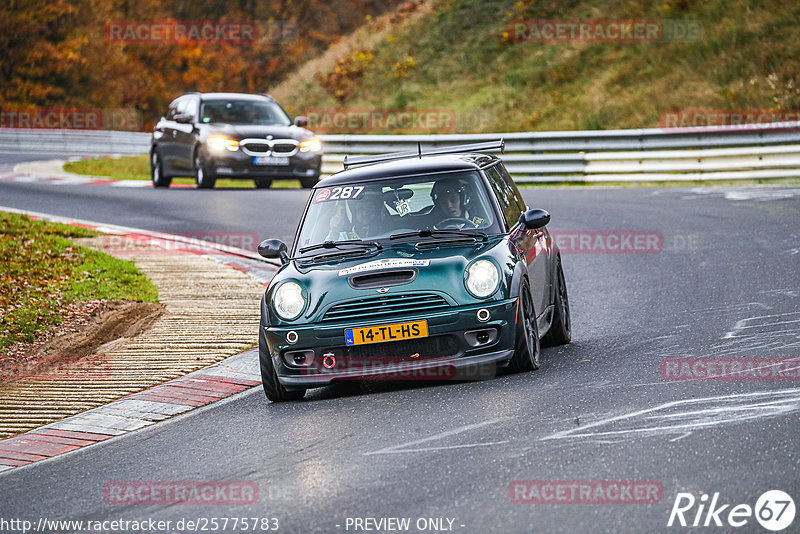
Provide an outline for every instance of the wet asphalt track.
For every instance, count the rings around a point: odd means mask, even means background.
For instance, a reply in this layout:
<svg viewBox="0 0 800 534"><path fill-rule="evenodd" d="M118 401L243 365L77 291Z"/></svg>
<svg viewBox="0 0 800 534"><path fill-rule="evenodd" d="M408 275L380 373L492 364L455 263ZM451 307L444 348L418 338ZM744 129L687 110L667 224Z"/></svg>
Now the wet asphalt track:
<svg viewBox="0 0 800 534"><path fill-rule="evenodd" d="M96 520L173 520L184 518L277 517L281 532L356 532L346 518L411 517L411 532L417 532L416 518L450 518L455 532L657 532L689 530L666 526L677 492L719 493L719 504L753 504L764 491L777 488L789 493L800 507L800 381L663 381L658 370L663 357L800 357L800 187L779 188L663 189L522 189L529 206L550 210L553 231L635 230L662 233L664 249L652 254L565 253L563 258L572 309L573 344L544 350L540 371L477 382L430 385L372 384L359 393L340 388L313 390L302 402L271 406L259 388L109 442L0 474L0 518ZM167 232L249 232L290 241L308 193L302 190L161 190L0 182L0 205ZM247 481L259 486L257 503L237 506L115 506L104 503L103 486L114 481ZM516 480L640 480L660 482L664 496L658 504L516 504L509 499L509 484ZM767 532L752 518L736 532ZM697 506L685 515L693 521Z"/></svg>

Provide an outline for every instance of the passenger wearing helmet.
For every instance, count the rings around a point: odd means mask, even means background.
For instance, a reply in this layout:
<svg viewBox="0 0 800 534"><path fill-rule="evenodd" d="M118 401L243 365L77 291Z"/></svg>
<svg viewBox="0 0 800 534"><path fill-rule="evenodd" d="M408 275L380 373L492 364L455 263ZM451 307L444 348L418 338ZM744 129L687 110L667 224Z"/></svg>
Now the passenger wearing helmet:
<svg viewBox="0 0 800 534"><path fill-rule="evenodd" d="M434 204L431 214L434 230L444 222L444 227L459 226L459 220L463 219L466 221L460 221L462 226L468 222L475 227L479 226L485 219L477 216L471 216L468 209L469 205L469 197L465 183L453 178L446 178L437 181L431 190L430 194ZM457 220L447 221L451 219Z"/></svg>
<svg viewBox="0 0 800 534"><path fill-rule="evenodd" d="M368 190L363 192L359 198L346 201L352 215L352 223L347 215L344 204L340 205L332 217L330 223L330 232L325 240L332 241L358 239L363 239L380 234L383 229L382 225L383 221L382 214L386 212L380 191Z"/></svg>

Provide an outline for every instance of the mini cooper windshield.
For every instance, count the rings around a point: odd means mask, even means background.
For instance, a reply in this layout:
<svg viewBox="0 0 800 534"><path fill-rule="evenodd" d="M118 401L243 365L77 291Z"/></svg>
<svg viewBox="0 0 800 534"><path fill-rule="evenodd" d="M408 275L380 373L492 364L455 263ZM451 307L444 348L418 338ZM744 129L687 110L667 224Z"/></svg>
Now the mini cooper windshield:
<svg viewBox="0 0 800 534"><path fill-rule="evenodd" d="M419 237L452 239L460 234L468 238L501 231L479 173L475 171L469 171L355 183L315 190L299 234L298 252L310 251L326 242L373 241Z"/></svg>

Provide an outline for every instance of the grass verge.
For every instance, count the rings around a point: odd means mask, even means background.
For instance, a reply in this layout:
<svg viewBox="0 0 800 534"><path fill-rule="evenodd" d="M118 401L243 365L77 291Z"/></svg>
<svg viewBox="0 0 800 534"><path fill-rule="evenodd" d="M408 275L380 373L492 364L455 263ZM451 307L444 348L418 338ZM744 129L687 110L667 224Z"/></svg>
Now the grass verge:
<svg viewBox="0 0 800 534"><path fill-rule="evenodd" d="M68 304L93 299L158 302L157 288L130 262L118 259L101 252L74 244L68 238L96 236L97 232L80 227L35 220L23 215L0 212L0 263L3 267L0 277L0 352L18 342L30 342L49 327L61 323Z"/></svg>
<svg viewBox="0 0 800 534"><path fill-rule="evenodd" d="M114 158L106 157L102 158L84 159L66 163L63 167L65 171L83 175L100 176L115 180L150 180L150 174L149 163L147 155ZM216 187L223 188L246 188L251 189L255 188L253 180L238 180L221 178L216 181ZM298 180L290 180L273 180L271 188L300 188ZM194 184L194 178L174 178L172 184Z"/></svg>
<svg viewBox="0 0 800 534"><path fill-rule="evenodd" d="M490 132L651 128L661 127L666 113L678 110L784 110L795 114L800 105L800 34L795 30L800 14L800 2L725 0L642 2L623 0L557 2L544 0L434 0L420 17L376 18L268 90L292 114L309 115L311 129L320 134L341 131L314 118L332 116L339 110L451 111L451 119L424 129L426 133ZM635 19L660 22L665 28L696 28L692 36L666 33L654 42L601 41L573 39L515 42L516 28L534 20L598 22ZM359 121L359 133L404 133L403 128L385 121Z"/></svg>

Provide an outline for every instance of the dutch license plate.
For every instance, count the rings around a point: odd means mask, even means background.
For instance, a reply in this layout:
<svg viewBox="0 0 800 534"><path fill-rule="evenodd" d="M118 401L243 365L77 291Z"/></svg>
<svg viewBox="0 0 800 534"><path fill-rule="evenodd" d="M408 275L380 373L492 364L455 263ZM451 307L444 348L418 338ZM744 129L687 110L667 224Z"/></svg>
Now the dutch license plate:
<svg viewBox="0 0 800 534"><path fill-rule="evenodd" d="M345 337L347 345L353 345L375 343L427 337L428 335L427 320L417 321L378 326L358 328L351 328L345 329Z"/></svg>
<svg viewBox="0 0 800 534"><path fill-rule="evenodd" d="M254 156L253 161L254 165L265 165L280 166L289 165L289 157L265 156Z"/></svg>

